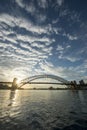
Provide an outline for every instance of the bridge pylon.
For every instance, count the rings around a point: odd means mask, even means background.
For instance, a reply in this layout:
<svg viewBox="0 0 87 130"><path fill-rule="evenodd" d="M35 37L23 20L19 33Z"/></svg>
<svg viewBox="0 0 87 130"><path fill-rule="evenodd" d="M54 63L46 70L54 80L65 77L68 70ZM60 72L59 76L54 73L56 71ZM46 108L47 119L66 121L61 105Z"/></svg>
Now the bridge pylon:
<svg viewBox="0 0 87 130"><path fill-rule="evenodd" d="M11 86L12 90L14 90L18 88L17 81L19 79L15 78L14 77L12 84L12 88Z"/></svg>

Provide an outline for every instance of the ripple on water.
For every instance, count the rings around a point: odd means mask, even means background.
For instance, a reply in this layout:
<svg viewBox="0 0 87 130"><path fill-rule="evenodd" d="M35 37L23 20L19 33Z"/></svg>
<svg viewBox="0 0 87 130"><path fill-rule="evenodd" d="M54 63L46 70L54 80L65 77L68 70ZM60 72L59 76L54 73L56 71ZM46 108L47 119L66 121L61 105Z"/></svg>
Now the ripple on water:
<svg viewBox="0 0 87 130"><path fill-rule="evenodd" d="M78 125L79 124L73 124L69 126L67 126L61 130L87 130L87 127Z"/></svg>

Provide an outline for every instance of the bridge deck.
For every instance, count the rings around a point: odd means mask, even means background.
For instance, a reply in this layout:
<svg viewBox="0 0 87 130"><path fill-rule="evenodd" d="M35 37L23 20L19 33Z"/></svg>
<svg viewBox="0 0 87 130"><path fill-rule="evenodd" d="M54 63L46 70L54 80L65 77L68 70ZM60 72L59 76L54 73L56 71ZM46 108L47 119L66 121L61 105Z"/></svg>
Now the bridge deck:
<svg viewBox="0 0 87 130"><path fill-rule="evenodd" d="M29 84L54 84L57 85L55 84L62 85L71 85L71 83L60 83L48 82L27 82L28 85ZM0 82L0 84L12 84L12 82ZM22 82L24 85L26 82Z"/></svg>
<svg viewBox="0 0 87 130"><path fill-rule="evenodd" d="M53 84L66 85L71 85L69 84L64 83L60 83L48 82L31 82L27 84Z"/></svg>
<svg viewBox="0 0 87 130"><path fill-rule="evenodd" d="M12 82L2 82L1 80L0 84L12 84Z"/></svg>

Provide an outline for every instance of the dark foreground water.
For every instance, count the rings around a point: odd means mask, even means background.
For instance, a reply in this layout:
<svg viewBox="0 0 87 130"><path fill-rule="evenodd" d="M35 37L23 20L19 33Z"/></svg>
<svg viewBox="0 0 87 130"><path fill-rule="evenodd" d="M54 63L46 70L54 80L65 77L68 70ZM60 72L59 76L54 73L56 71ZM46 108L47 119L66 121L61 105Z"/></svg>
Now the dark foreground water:
<svg viewBox="0 0 87 130"><path fill-rule="evenodd" d="M84 91L78 90L80 91L62 90L56 90L58 91L52 90L18 90L14 91L6 90L0 90L0 130L87 130L87 90L82 90Z"/></svg>

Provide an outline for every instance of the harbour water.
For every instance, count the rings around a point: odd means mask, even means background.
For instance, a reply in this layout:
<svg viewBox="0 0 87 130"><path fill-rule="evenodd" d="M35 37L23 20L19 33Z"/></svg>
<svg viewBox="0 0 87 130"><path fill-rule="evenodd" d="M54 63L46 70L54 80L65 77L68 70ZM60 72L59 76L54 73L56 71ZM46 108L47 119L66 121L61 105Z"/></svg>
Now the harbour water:
<svg viewBox="0 0 87 130"><path fill-rule="evenodd" d="M17 90L13 91L7 90L0 90L0 130L87 130L87 90L79 90L75 91L67 90Z"/></svg>

